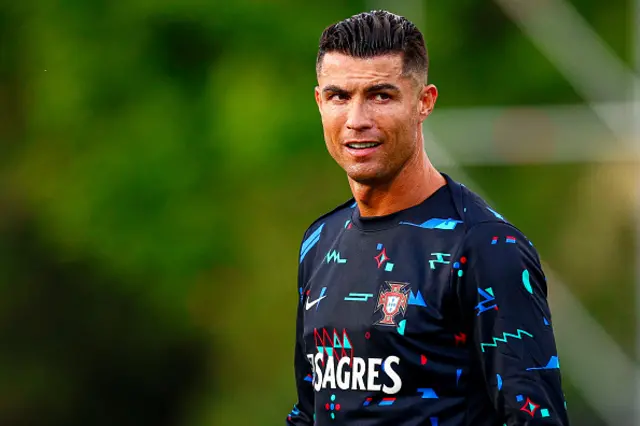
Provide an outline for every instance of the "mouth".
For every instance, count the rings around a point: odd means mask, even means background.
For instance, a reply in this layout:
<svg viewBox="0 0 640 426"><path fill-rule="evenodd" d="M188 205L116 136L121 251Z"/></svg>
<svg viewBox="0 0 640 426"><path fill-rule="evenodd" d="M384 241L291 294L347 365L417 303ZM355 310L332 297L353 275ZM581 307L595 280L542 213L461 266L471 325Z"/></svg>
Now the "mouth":
<svg viewBox="0 0 640 426"><path fill-rule="evenodd" d="M382 145L378 142L350 142L352 143L347 143L346 146L351 149L360 150L368 149L370 148L374 148L380 145Z"/></svg>
<svg viewBox="0 0 640 426"><path fill-rule="evenodd" d="M354 158L365 159L379 149L382 143L374 141L361 141L359 142L349 142L345 144L346 151Z"/></svg>

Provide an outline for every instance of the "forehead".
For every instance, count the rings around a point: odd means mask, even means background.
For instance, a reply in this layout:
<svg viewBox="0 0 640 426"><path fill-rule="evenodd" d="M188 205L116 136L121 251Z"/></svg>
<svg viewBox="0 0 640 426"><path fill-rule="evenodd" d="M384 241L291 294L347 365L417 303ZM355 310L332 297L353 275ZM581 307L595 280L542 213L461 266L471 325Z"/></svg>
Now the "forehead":
<svg viewBox="0 0 640 426"><path fill-rule="evenodd" d="M321 85L328 84L351 84L356 85L369 83L374 84L382 82L400 82L408 79L403 74L403 61L402 54L394 54L382 55L369 58L359 58L339 53L332 52L326 54L322 61L320 72L318 76L318 80Z"/></svg>

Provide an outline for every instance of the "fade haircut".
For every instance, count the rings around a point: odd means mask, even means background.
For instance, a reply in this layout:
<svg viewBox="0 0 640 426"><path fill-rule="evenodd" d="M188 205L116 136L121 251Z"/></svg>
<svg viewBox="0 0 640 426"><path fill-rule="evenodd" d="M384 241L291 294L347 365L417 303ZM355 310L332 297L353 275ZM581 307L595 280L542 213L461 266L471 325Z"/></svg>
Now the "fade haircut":
<svg viewBox="0 0 640 426"><path fill-rule="evenodd" d="M321 71L323 58L326 53L335 52L359 58L368 58L388 54L403 54L403 75L415 74L422 83L426 83L428 68L428 55L423 36L417 27L404 17L382 10L375 10L370 12L361 13L334 24L326 28L321 35L316 63L316 71L319 75Z"/></svg>

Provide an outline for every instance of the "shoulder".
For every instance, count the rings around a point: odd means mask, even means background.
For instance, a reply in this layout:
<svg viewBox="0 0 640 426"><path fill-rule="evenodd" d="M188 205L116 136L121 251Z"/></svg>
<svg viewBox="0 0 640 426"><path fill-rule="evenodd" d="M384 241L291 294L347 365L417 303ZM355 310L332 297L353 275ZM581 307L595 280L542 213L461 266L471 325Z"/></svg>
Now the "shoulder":
<svg viewBox="0 0 640 426"><path fill-rule="evenodd" d="M521 230L498 211L488 204L489 203L476 193L472 191L462 184L454 181L448 177L451 186L455 188L454 194L454 198L464 222L465 232L463 239L465 248L471 250L486 246L486 244L495 245L499 243L506 244L517 242L523 242L527 248L534 250L531 243Z"/></svg>
<svg viewBox="0 0 640 426"><path fill-rule="evenodd" d="M459 196L463 211L462 213L466 228L470 230L480 225L486 224L511 225L509 221L501 214L489 205L488 202L476 193L472 191L462 184L459 184Z"/></svg>
<svg viewBox="0 0 640 426"><path fill-rule="evenodd" d="M527 264L532 267L540 268L540 260L538 252L526 235L516 226L476 195L467 206L467 212L471 211L471 217L463 241L463 253L472 260L469 266L474 265L480 268L492 268L496 274L501 269L516 267Z"/></svg>
<svg viewBox="0 0 640 426"><path fill-rule="evenodd" d="M306 238L311 234L318 230L317 229L326 225L331 225L339 224L341 221L343 226L346 220L351 219L352 210L355 206L355 200L352 198L323 214L310 223L310 225L305 229L304 237Z"/></svg>
<svg viewBox="0 0 640 426"><path fill-rule="evenodd" d="M457 182L446 176L453 193L453 197L465 226L467 236L475 235L482 232L505 231L511 231L519 233L519 229L498 211L491 206L486 200L463 184Z"/></svg>
<svg viewBox="0 0 640 426"><path fill-rule="evenodd" d="M320 240L325 238L328 233L335 233L347 226L352 214L353 207L355 206L355 200L352 198L318 217L306 228L301 242L300 253L300 263L305 258L308 253Z"/></svg>
<svg viewBox="0 0 640 426"><path fill-rule="evenodd" d="M483 289L489 287L496 291L521 279L529 293L532 285L540 290L539 295L546 295L546 281L537 249L521 230L476 194L463 187L460 191L464 215L465 230L454 266L459 271L453 277L453 282L459 295L466 303L477 304L478 288Z"/></svg>

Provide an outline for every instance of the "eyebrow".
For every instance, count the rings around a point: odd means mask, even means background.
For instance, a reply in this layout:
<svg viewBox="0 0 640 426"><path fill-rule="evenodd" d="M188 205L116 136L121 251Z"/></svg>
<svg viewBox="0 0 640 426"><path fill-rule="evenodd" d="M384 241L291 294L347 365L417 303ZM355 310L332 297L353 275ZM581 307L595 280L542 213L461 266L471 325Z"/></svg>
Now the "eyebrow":
<svg viewBox="0 0 640 426"><path fill-rule="evenodd" d="M367 94L368 93L377 92L387 90L395 91L399 91L400 89L396 86L392 84L388 83L383 83L381 84L377 84L370 87L366 89Z"/></svg>
<svg viewBox="0 0 640 426"><path fill-rule="evenodd" d="M370 93L382 91L387 90L396 91L400 91L399 87L395 85L388 83L377 84L369 87L365 90L366 93ZM348 91L336 85L329 85L323 88L323 93L331 93L348 94Z"/></svg>
<svg viewBox="0 0 640 426"><path fill-rule="evenodd" d="M323 93L342 93L346 94L347 92L346 90L339 87L340 86L332 85L328 85L323 88Z"/></svg>

